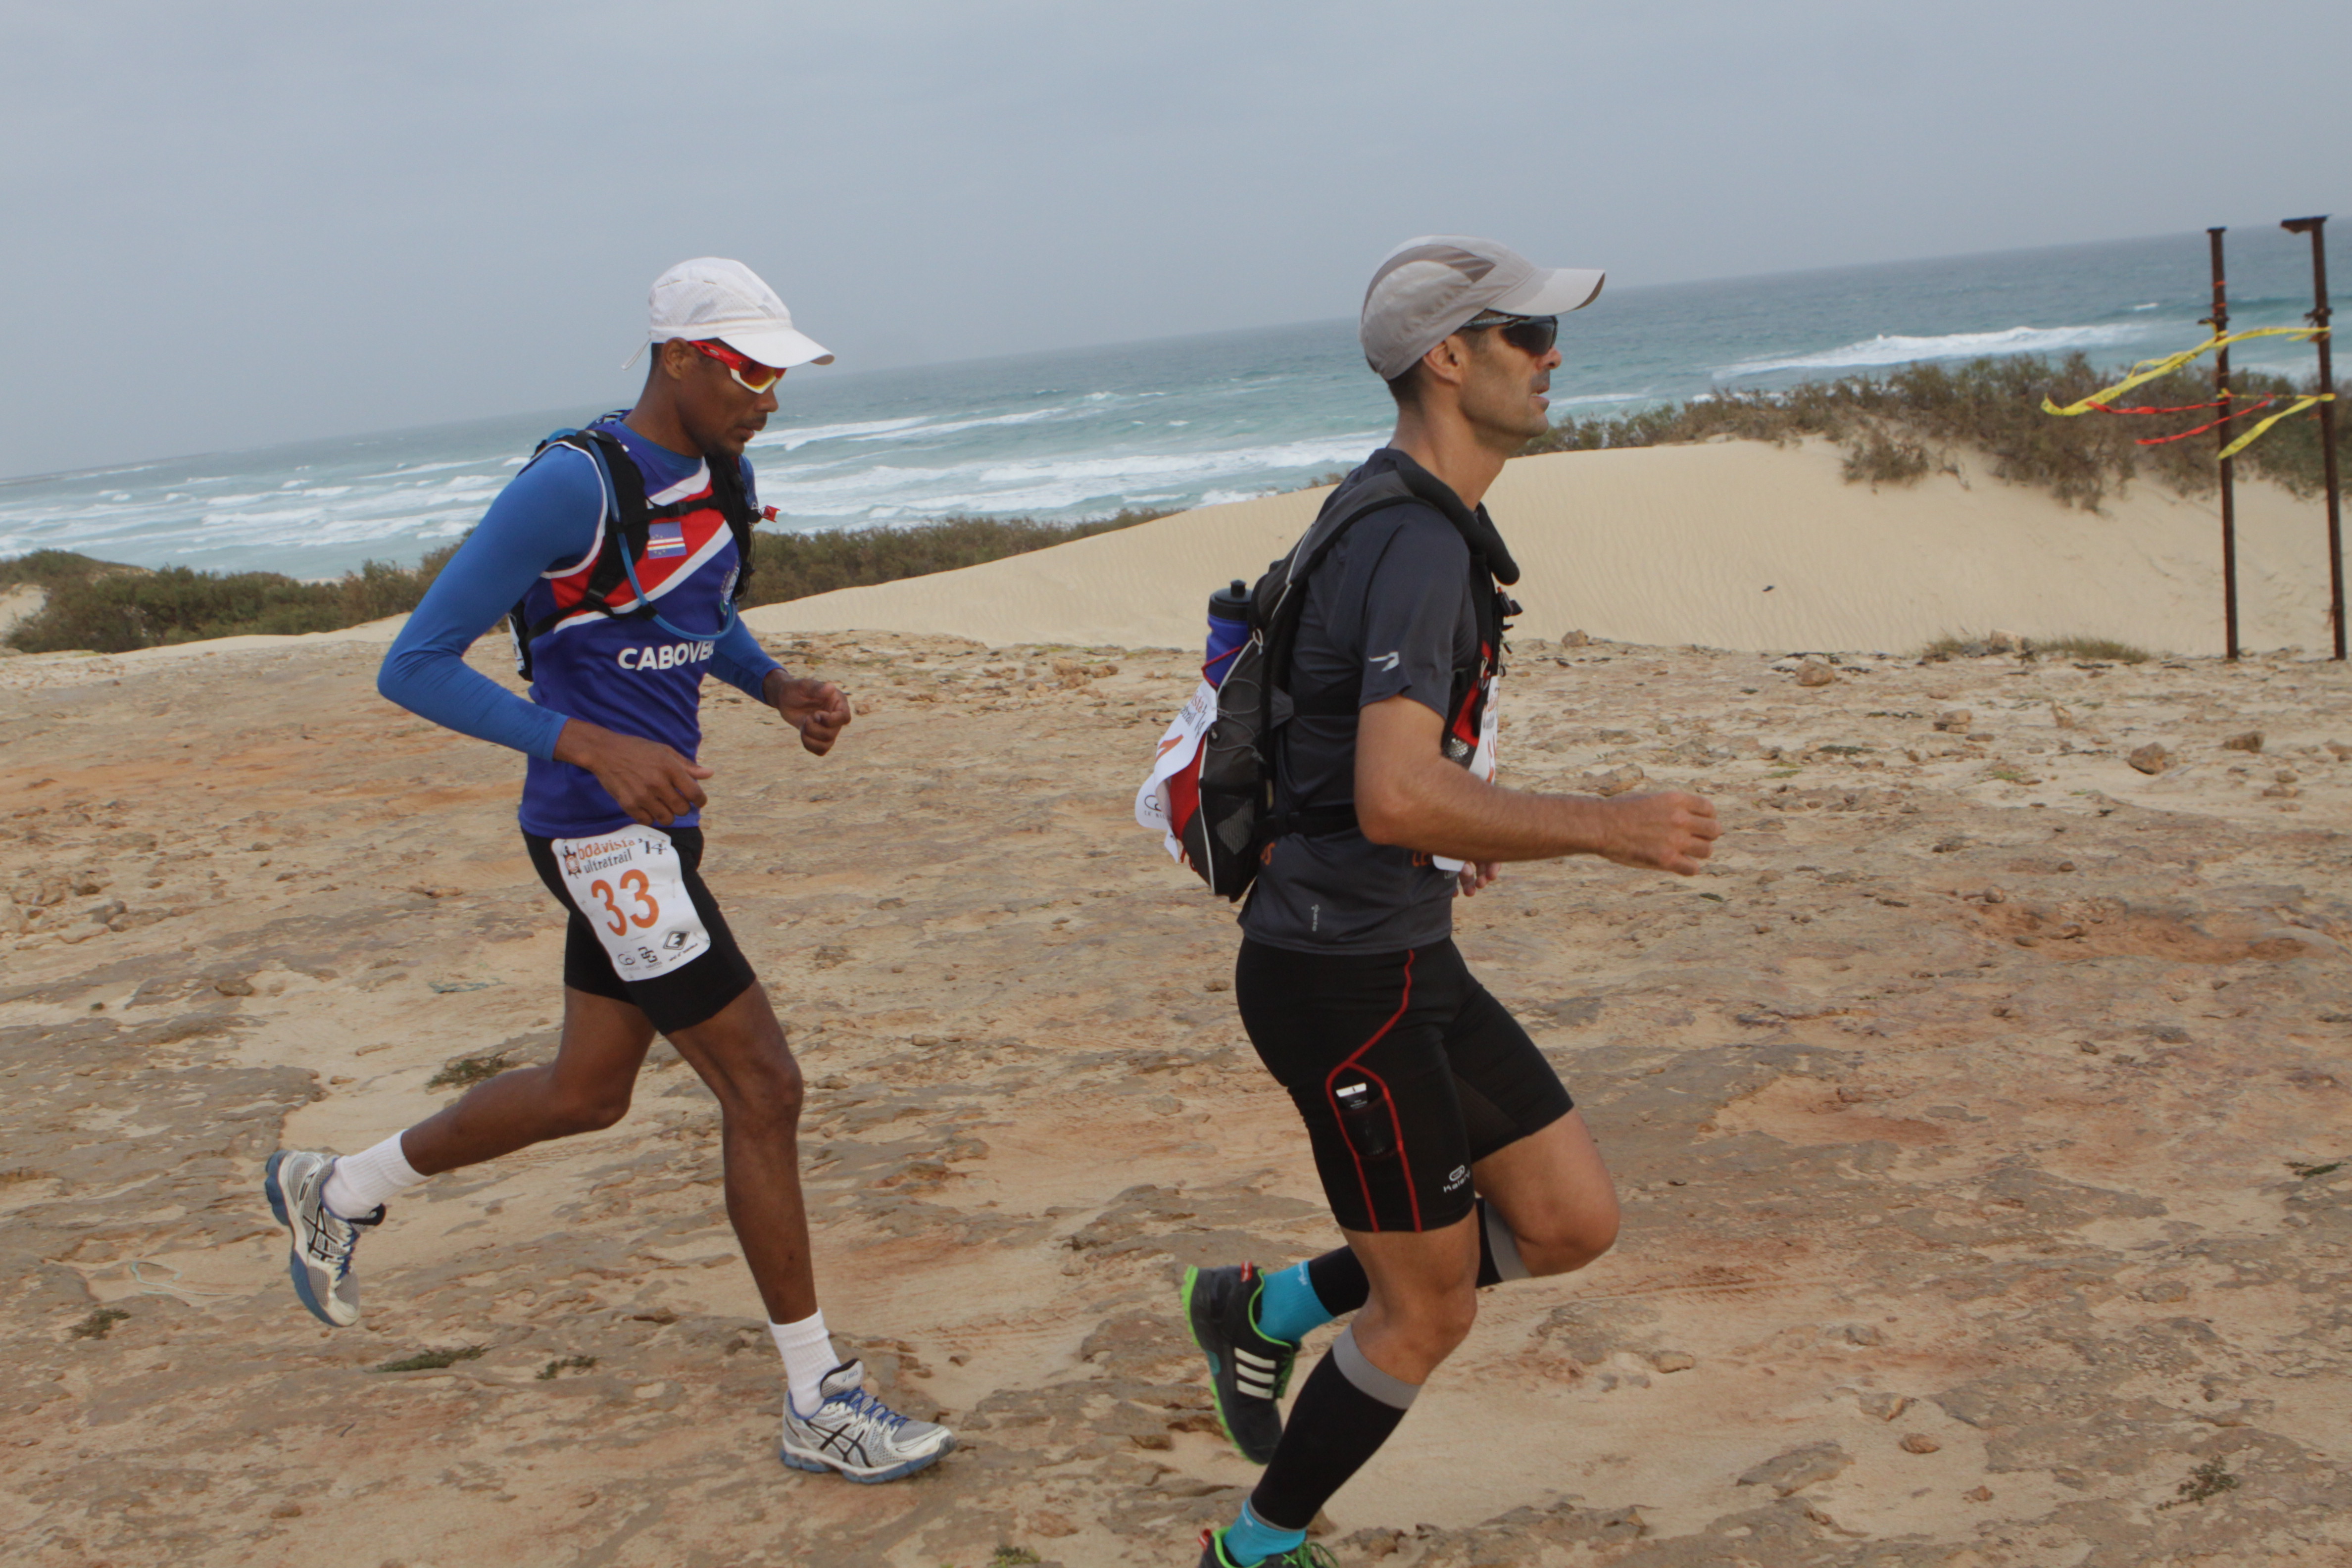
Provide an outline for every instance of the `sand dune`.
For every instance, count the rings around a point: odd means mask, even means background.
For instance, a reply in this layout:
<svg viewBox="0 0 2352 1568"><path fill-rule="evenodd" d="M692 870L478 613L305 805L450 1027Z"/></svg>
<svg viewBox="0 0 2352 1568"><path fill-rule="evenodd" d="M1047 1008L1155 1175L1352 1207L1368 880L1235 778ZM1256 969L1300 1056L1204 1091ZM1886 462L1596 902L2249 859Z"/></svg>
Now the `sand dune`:
<svg viewBox="0 0 2352 1568"><path fill-rule="evenodd" d="M2216 503L2143 482L2093 514L1976 470L1882 489L1844 482L1834 447L1725 444L1526 458L1507 466L1488 503L1522 564L1523 632L1550 637L1574 627L1610 640L1754 650L1910 650L1944 633L1999 629L2029 636L2101 635L2168 652L2208 655L2223 650ZM750 612L753 626L765 632L873 629L956 635L985 642L1188 647L1200 641L1205 595L1233 576L1253 578L1302 531L1327 492L1314 490L1205 509L1024 556L912 581L842 591ZM2239 488L2242 639L2249 648L2323 647L2328 640L2324 521L2320 504L2257 482Z"/></svg>

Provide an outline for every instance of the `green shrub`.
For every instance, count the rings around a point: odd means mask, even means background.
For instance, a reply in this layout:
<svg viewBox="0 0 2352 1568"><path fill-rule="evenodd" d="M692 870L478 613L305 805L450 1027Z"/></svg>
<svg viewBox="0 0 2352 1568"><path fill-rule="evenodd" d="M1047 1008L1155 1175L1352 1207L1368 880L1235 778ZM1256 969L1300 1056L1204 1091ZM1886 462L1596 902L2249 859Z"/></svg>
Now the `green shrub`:
<svg viewBox="0 0 2352 1568"><path fill-rule="evenodd" d="M8 633L8 644L26 653L82 649L107 653L240 634L295 634L335 630L412 610L459 546L437 548L412 569L373 560L332 583L307 583L272 573L217 574L174 566L152 571L53 550L0 562L0 583L32 582L47 589L47 603ZM1168 512L1129 509L1108 517L1066 523L960 515L910 526L803 533L761 532L755 536L755 565L743 603L747 607L963 567L1148 521Z"/></svg>
<svg viewBox="0 0 2352 1568"><path fill-rule="evenodd" d="M1857 377L1801 384L1776 392L1729 392L1690 403L1609 417L1565 418L1524 451L1577 451L1697 442L1726 437L1787 443L1818 436L1843 447L1848 481L1905 483L1953 465L1954 453L1971 448L1988 458L1997 479L2042 488L2070 504L2091 508L2137 476L2152 475L2188 495L2214 486L2216 442L2210 433L2159 446L2138 447L2138 439L2195 428L2213 417L2212 410L2196 409L2176 415L2054 416L2042 411L2043 396L2065 405L2113 384L2120 373L2097 369L2079 352L2056 361L2032 355L1981 359L1956 366L1929 363L1902 367L1881 378ZM2315 494L2324 480L2317 420L2307 414L2276 426L2237 458L2241 474L2272 479L2299 495ZM2193 365L2124 394L2123 406L2176 407L2213 400L2210 370ZM2231 384L2242 399L2302 395L2317 386L2261 373L2239 373ZM2352 458L2352 420L2338 431L2339 465Z"/></svg>
<svg viewBox="0 0 2352 1568"><path fill-rule="evenodd" d="M49 586L67 582L81 581L95 575L142 570L61 550L40 549L21 556L0 561L0 584L32 584Z"/></svg>
<svg viewBox="0 0 2352 1568"><path fill-rule="evenodd" d="M38 582L48 591L44 608L16 625L6 640L26 653L79 649L112 652L241 634L296 634L334 630L411 610L456 551L455 544L436 550L412 569L373 560L332 583L308 583L273 573L219 574L176 566L150 571L48 550L0 564L18 581Z"/></svg>

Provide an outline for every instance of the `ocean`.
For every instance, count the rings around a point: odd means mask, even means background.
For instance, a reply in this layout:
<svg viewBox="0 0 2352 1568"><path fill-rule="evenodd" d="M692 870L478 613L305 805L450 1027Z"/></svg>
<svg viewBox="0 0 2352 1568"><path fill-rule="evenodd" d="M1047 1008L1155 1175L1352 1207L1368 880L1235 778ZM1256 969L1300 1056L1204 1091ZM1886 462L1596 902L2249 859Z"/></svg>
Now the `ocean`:
<svg viewBox="0 0 2352 1568"><path fill-rule="evenodd" d="M761 498L793 531L890 526L961 512L1074 520L1132 508L1179 509L1292 489L1359 462L1387 433L1391 405L1357 351L1352 319L884 372L803 371L783 383L782 405L752 449ZM1735 389L1768 388L1925 361L2077 350L2115 366L2194 345L2210 303L2206 238L2197 235L1654 287L1612 282L1592 307L1564 319L1553 415L1614 413ZM604 412L588 407L0 481L0 558L49 546L131 563L332 576L371 559L407 563L467 531L545 433ZM2230 235L2232 329L2299 324L2310 303L2307 241L2270 228ZM2307 377L2315 366L2307 344L2276 340L2235 351L2233 364Z"/></svg>

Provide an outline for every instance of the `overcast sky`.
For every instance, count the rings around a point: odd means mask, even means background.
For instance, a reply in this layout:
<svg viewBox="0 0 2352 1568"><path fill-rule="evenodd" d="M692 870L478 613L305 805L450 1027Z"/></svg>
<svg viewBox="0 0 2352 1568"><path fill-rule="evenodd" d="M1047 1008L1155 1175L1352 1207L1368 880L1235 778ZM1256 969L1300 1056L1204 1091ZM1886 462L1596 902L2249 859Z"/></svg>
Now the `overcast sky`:
<svg viewBox="0 0 2352 1568"><path fill-rule="evenodd" d="M1545 262L1607 267L1613 287L2149 235L2343 210L2338 273L2352 293L2352 122L2344 85L2352 4L2280 0L2252 10L2168 0L1661 0L1600 5L1560 0L1077 0L579 1L9 2L0 77L6 243L0 250L0 331L9 345L0 474L31 473L625 398L652 276L688 255L735 255L763 273L845 371L1351 315L1372 262L1402 237L1447 230L1496 234Z"/></svg>

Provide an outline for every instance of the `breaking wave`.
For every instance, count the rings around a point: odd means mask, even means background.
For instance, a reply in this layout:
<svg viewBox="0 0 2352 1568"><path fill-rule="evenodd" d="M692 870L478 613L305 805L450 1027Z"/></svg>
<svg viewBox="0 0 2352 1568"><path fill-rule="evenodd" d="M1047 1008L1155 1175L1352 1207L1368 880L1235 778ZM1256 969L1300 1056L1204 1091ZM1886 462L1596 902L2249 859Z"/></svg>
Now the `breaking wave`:
<svg viewBox="0 0 2352 1568"><path fill-rule="evenodd" d="M1962 359L2033 353L2055 353L2116 346L2144 337L2147 329L2135 324L2042 328L2017 327L1997 331L1969 332L1924 337L1885 334L1823 352L1745 361L1717 369L1716 376L1725 379L1790 371L1863 369L1943 359Z"/></svg>

